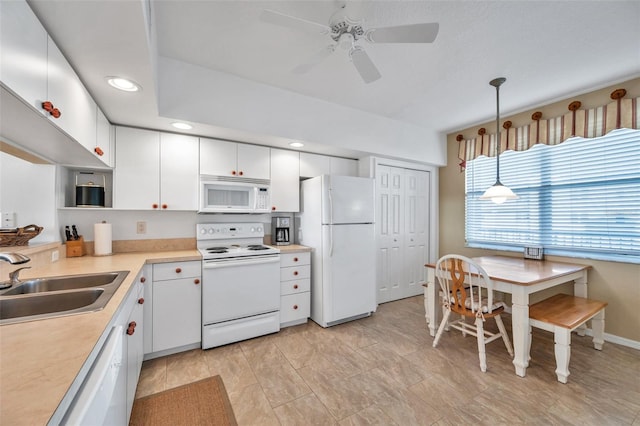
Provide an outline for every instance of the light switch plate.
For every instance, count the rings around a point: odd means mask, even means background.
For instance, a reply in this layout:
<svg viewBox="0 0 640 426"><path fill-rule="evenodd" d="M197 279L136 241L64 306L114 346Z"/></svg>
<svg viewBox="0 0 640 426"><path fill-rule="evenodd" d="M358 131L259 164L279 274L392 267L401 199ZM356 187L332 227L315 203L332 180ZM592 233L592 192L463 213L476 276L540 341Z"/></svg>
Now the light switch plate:
<svg viewBox="0 0 640 426"><path fill-rule="evenodd" d="M0 225L0 227L5 228L15 228L16 226L16 216L14 212L5 212L1 213L2 222Z"/></svg>
<svg viewBox="0 0 640 426"><path fill-rule="evenodd" d="M524 250L524 258L528 259L543 260L544 255L543 252L543 248L541 247L525 247Z"/></svg>

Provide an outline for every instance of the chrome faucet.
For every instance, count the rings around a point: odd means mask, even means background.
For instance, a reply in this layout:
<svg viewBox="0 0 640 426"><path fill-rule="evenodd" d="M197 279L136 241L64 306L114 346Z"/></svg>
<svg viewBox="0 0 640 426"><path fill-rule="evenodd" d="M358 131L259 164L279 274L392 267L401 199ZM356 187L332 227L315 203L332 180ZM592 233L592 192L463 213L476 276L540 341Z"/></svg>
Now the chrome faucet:
<svg viewBox="0 0 640 426"><path fill-rule="evenodd" d="M19 253L0 253L0 259L7 262L11 264L23 264L29 262L30 258L26 256ZM9 281L7 281L0 283L0 289L5 289L10 287L20 282L18 276L19 272L23 269L31 268L29 267L24 267L18 269L14 271L9 274Z"/></svg>

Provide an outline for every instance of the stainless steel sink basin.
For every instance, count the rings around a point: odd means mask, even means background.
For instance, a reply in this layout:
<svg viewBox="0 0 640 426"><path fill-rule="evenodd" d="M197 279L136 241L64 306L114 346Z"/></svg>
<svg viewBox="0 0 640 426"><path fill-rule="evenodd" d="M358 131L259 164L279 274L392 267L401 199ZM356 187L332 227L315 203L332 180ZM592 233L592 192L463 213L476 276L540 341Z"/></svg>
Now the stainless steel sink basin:
<svg viewBox="0 0 640 426"><path fill-rule="evenodd" d="M3 296L22 294L78 289L103 286L111 284L118 278L119 272L103 273L82 275L42 278L23 281L22 283L15 287L8 290L2 294Z"/></svg>
<svg viewBox="0 0 640 426"><path fill-rule="evenodd" d="M0 324L16 323L96 311L103 309L128 274L128 270L115 272L62 276L33 279L22 282L14 287L0 292Z"/></svg>

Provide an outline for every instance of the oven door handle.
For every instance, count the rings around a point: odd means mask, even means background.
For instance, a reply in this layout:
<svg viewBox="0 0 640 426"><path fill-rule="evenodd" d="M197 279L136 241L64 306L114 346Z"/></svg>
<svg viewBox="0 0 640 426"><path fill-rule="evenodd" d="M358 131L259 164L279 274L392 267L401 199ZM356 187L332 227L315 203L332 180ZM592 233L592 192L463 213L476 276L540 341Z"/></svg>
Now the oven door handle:
<svg viewBox="0 0 640 426"><path fill-rule="evenodd" d="M277 263L281 261L278 255L274 257L258 259L242 260L216 261L213 262L204 260L203 264L203 269L216 269L228 267L256 265L262 264Z"/></svg>

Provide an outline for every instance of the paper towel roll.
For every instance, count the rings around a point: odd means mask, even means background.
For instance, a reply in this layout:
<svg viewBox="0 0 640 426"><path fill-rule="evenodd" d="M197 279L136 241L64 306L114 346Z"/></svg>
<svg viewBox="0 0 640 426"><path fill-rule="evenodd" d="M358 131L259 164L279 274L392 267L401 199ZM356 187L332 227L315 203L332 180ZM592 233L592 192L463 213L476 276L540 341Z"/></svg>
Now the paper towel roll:
<svg viewBox="0 0 640 426"><path fill-rule="evenodd" d="M103 222L94 224L94 255L99 256L112 255L112 225L109 223Z"/></svg>

